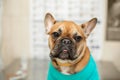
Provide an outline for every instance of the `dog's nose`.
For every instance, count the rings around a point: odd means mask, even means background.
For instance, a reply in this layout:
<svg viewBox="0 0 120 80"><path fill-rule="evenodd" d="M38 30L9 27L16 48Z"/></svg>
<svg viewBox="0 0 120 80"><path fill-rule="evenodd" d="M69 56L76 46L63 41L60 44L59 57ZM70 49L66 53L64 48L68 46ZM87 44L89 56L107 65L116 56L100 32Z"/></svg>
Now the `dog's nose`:
<svg viewBox="0 0 120 80"><path fill-rule="evenodd" d="M66 38L64 39L62 39L62 43L65 44L71 44L72 42L72 41Z"/></svg>

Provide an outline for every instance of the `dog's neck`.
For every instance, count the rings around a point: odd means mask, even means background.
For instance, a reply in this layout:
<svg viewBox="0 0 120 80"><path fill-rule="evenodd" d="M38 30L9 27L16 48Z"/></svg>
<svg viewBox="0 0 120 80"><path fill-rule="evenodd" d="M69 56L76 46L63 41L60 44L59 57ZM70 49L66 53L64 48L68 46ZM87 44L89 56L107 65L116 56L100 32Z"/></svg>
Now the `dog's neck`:
<svg viewBox="0 0 120 80"><path fill-rule="evenodd" d="M89 60L90 56L90 52L88 48L88 46L85 51L85 53L83 57L75 66L75 72L81 71L87 64Z"/></svg>
<svg viewBox="0 0 120 80"><path fill-rule="evenodd" d="M74 62L73 64L67 63L61 63L56 60L52 60L52 62L55 68L56 68L61 72L65 74L73 74L80 71L85 67L89 60L90 56L90 52L87 46L84 51L84 55L79 59Z"/></svg>

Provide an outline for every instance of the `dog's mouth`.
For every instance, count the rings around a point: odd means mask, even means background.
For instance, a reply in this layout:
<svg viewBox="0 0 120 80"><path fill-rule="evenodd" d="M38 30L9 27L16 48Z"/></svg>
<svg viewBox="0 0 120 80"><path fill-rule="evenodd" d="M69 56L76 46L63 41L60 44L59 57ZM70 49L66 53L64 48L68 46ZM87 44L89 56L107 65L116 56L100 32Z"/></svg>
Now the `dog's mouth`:
<svg viewBox="0 0 120 80"><path fill-rule="evenodd" d="M59 48L56 50L55 51L55 55L52 55L52 53L50 54L51 58L58 58L64 60L72 60L77 59L73 56L75 56L75 52L73 48L72 50L72 47L68 47L64 46L64 47Z"/></svg>
<svg viewBox="0 0 120 80"><path fill-rule="evenodd" d="M69 51L66 49L65 49L63 50L58 54L58 58L63 59L69 59L70 57L69 53L70 55L70 51Z"/></svg>

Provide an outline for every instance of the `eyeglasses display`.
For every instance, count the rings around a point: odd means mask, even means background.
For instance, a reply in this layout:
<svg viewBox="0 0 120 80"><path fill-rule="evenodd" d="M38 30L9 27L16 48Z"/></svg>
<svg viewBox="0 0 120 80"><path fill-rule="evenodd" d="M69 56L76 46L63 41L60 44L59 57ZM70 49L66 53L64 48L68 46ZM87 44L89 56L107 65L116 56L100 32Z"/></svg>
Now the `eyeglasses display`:
<svg viewBox="0 0 120 80"><path fill-rule="evenodd" d="M31 24L30 22L31 27L30 32L31 30L31 47L33 56L37 58L43 59L47 58L48 59L49 54L49 50L48 46L47 37L45 33L44 24L44 17L47 12L49 12L53 14L55 18L59 21L64 20L71 20L77 23L78 24L80 24L90 20L91 19L95 17L98 18L98 25L97 23L96 27L89 37L87 41L88 41L88 45L91 51L91 52L95 58L95 59L99 59L102 52L102 48L103 32L102 34L103 26L103 22L102 22L104 18L103 19L104 15L103 13L104 9L104 5L103 7L104 0L32 0L31 5ZM43 56L40 56L41 55Z"/></svg>

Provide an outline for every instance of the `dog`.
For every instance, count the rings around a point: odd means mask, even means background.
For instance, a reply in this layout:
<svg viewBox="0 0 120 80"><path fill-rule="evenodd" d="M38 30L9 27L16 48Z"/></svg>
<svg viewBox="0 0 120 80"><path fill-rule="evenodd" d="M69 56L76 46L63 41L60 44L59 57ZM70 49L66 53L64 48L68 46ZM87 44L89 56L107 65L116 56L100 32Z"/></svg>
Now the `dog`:
<svg viewBox="0 0 120 80"><path fill-rule="evenodd" d="M48 73L47 80L100 80L100 79L96 64L90 52L88 46L87 48L86 40L90 34L91 32L95 27L97 22L97 18L94 18L90 20L89 21L82 24L77 24L72 21L58 21L53 17L51 13L46 13L44 20L45 28L47 34L49 35L48 42L50 50L50 57L51 61L50 61Z"/></svg>

